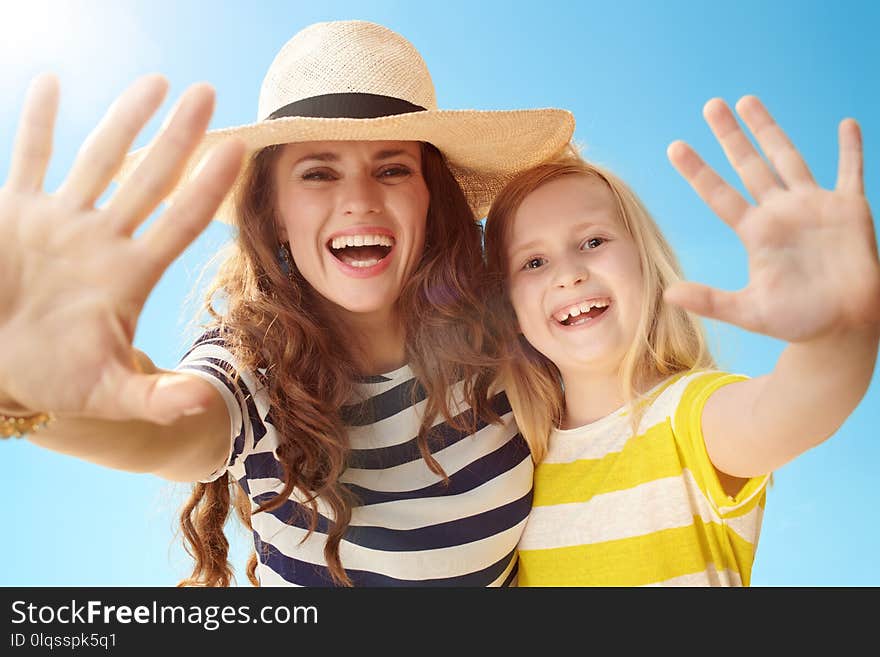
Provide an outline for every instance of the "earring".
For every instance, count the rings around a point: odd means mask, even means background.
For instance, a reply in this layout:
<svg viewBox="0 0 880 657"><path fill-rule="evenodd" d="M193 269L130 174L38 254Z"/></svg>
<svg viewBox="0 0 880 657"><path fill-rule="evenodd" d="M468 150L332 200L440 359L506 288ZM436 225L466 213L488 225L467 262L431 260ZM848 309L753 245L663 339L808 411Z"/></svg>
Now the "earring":
<svg viewBox="0 0 880 657"><path fill-rule="evenodd" d="M293 262L292 255L289 244L288 242L279 242L278 257L279 264L281 269L288 278L292 280L293 274Z"/></svg>

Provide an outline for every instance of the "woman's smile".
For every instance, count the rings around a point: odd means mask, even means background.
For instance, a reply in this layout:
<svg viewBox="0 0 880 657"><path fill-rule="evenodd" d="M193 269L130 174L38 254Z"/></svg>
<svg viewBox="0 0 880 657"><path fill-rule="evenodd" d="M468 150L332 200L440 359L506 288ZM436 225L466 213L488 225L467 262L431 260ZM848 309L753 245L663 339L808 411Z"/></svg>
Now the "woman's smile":
<svg viewBox="0 0 880 657"><path fill-rule="evenodd" d="M276 165L278 224L279 237L288 240L296 267L309 284L326 299L346 311L373 316L384 323L394 310L404 286L423 256L426 218L430 197L422 171L421 144L413 141L326 141L287 144Z"/></svg>

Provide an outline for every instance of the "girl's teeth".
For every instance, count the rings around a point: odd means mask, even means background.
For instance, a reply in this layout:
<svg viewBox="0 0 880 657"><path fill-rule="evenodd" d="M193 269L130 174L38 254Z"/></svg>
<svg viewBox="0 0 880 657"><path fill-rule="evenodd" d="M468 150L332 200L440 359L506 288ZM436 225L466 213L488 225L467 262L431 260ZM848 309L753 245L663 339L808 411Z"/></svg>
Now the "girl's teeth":
<svg viewBox="0 0 880 657"><path fill-rule="evenodd" d="M362 268L373 266L380 261L376 259L371 259L364 261L353 261L349 264L352 266Z"/></svg>
<svg viewBox="0 0 880 657"><path fill-rule="evenodd" d="M573 320L583 314L589 313L593 308L607 308L610 303L606 300L591 301L585 302L578 305L574 305L553 316L559 323L563 323L570 319ZM570 326L583 323L589 320L589 318L584 318L577 321L572 321L566 325Z"/></svg>

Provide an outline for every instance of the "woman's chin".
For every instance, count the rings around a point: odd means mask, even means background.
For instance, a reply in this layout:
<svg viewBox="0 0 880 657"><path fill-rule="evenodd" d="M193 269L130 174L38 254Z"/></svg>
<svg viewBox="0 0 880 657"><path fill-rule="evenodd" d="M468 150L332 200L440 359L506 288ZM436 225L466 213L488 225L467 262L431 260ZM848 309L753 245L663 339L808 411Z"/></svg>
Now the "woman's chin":
<svg viewBox="0 0 880 657"><path fill-rule="evenodd" d="M332 299L333 303L343 312L365 320L376 319L387 321L395 311L398 296L390 294L386 295L363 295L353 295Z"/></svg>

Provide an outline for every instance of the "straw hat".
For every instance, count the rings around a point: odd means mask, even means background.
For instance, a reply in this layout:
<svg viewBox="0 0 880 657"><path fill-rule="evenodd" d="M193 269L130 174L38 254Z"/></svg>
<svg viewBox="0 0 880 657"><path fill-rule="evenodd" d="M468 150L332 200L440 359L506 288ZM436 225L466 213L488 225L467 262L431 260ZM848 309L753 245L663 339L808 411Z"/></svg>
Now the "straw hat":
<svg viewBox="0 0 880 657"><path fill-rule="evenodd" d="M413 45L398 34L378 24L362 21L336 21L312 24L293 36L278 52L261 85L256 123L207 132L191 159L178 188L190 178L208 149L232 134L244 140L250 155L270 145L292 142L334 140L410 140L430 142L442 152L465 193L477 219L484 217L498 190L518 172L550 158L570 142L575 122L570 112L559 109L488 110L438 110L432 80L423 59ZM129 153L117 177L117 183L130 176L150 146ZM214 218L229 223L232 217L232 200L241 181L241 175Z"/></svg>

